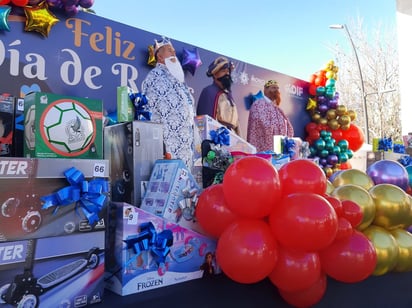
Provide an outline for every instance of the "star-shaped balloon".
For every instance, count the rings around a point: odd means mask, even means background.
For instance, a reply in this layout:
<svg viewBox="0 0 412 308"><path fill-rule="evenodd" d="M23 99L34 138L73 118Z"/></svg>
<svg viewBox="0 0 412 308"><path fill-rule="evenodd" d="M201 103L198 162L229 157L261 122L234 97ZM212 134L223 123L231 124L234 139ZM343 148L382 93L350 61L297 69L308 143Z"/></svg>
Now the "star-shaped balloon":
<svg viewBox="0 0 412 308"><path fill-rule="evenodd" d="M154 49L153 45L149 45L148 48L149 55L148 57L147 64L151 66L155 66L156 64L156 60L154 54Z"/></svg>
<svg viewBox="0 0 412 308"><path fill-rule="evenodd" d="M51 27L55 25L59 20L49 9L46 1L42 1L37 7L32 7L28 6L24 7L24 11L26 16L26 21L24 31L33 31L38 32L44 36L44 37L48 37Z"/></svg>
<svg viewBox="0 0 412 308"><path fill-rule="evenodd" d="M10 13L11 9L11 7L9 6L0 6L0 30L3 30L10 31L10 29L8 23L8 17Z"/></svg>
<svg viewBox="0 0 412 308"><path fill-rule="evenodd" d="M309 98L306 108L306 110L313 110L317 107L317 103L315 99L311 98Z"/></svg>
<svg viewBox="0 0 412 308"><path fill-rule="evenodd" d="M192 75L193 76L200 65L202 65L202 62L200 58L198 50L196 47L192 50L189 50L183 47L182 67L184 70L188 70Z"/></svg>

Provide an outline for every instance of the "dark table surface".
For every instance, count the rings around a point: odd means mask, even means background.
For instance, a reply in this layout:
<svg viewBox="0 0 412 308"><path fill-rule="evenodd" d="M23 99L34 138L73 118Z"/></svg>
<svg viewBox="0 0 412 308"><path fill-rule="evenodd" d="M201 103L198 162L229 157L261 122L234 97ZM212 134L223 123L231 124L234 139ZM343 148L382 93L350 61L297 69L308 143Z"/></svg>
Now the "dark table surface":
<svg viewBox="0 0 412 308"><path fill-rule="evenodd" d="M290 307L280 296L277 290L268 279L254 284L241 284L227 278L223 273L211 279L199 279L140 293L124 296L120 296L105 289L104 301L96 306L96 308L109 307L129 307L166 308L175 307L184 308L188 307L199 308L233 307L240 308ZM412 307L412 273L391 273L381 276L372 276L363 281L355 283L344 283L329 279L327 283L327 289L323 299L314 307L319 308L359 307L366 308L374 307L385 308L383 307L394 308Z"/></svg>

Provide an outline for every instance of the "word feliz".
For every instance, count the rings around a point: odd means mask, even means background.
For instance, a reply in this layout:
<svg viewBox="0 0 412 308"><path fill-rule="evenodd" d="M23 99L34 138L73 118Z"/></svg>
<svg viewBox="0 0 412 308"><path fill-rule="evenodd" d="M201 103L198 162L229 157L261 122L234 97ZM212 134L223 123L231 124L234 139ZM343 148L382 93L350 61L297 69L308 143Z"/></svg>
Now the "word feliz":
<svg viewBox="0 0 412 308"><path fill-rule="evenodd" d="M91 23L82 19L74 18L70 18L65 21L66 28L70 29L73 34L73 44L75 48L82 47L87 44L94 52L101 53L130 61L136 60L133 54L135 50L135 43L125 40L121 40L120 33L114 32L108 25L104 29L104 33L98 32L87 33L86 30L91 28ZM22 74L29 79L47 80L46 67L46 58L40 54L29 52L23 55L21 54L21 50L29 50L32 48L26 48L20 39L16 39L7 45L0 39L0 66L5 64L8 57L9 59L9 74L12 76L18 76ZM99 83L99 77L103 74L102 70L99 66L93 65L88 66L83 63L81 57L72 48L64 48L56 52L59 59L64 59L60 66L60 77L63 82L70 86L75 86L82 82L90 89L97 90L103 87L103 84ZM122 62L116 62L111 65L111 73L120 78L119 84L128 84L133 88L137 88L135 81L138 79L138 70L135 66Z"/></svg>

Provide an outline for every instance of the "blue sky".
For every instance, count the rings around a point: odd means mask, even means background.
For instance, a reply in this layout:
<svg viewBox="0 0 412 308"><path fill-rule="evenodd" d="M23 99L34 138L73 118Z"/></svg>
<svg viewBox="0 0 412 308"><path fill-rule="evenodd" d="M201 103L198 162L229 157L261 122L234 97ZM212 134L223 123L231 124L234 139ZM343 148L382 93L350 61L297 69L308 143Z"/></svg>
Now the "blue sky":
<svg viewBox="0 0 412 308"><path fill-rule="evenodd" d="M184 0L168 1L164 0L148 1L124 0L116 1L95 0L93 7L97 15L141 29L184 42L190 45L200 47L229 57L305 80L330 60L333 60L333 54L328 47L337 44L344 46L351 52L348 39L343 30L330 30L329 24L349 24L360 17L366 30L382 25L384 27L396 27L396 0L312 0L308 1L296 0L283 1L277 0L256 0L252 1L232 0Z"/></svg>

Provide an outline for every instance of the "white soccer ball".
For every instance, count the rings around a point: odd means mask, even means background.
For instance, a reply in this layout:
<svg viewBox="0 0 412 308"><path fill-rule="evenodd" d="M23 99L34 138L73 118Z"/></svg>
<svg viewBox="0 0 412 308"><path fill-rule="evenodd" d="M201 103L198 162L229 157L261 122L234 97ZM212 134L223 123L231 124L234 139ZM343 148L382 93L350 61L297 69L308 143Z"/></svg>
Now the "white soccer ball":
<svg viewBox="0 0 412 308"><path fill-rule="evenodd" d="M48 144L60 152L71 153L82 151L88 148L94 138L94 121L89 112L85 107L76 101L64 101L64 100L52 105L45 113L42 123L44 135Z"/></svg>

